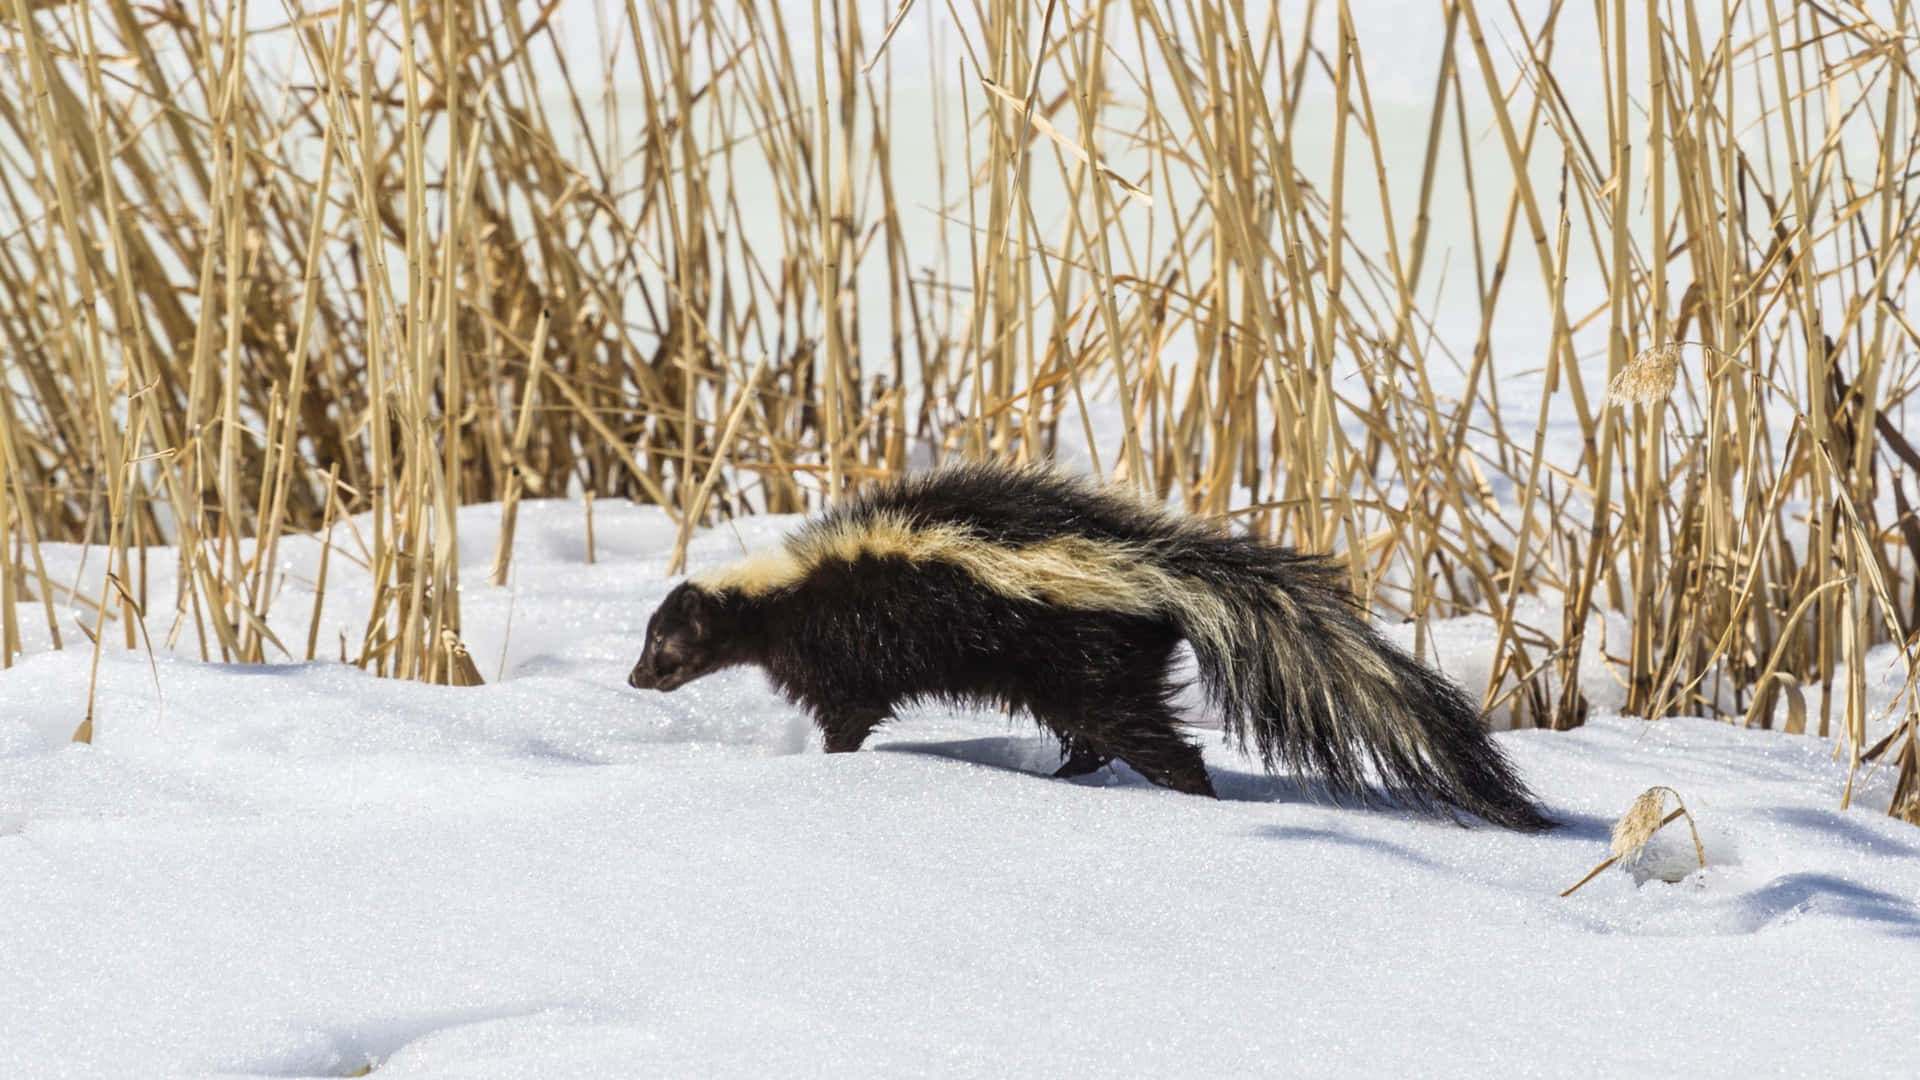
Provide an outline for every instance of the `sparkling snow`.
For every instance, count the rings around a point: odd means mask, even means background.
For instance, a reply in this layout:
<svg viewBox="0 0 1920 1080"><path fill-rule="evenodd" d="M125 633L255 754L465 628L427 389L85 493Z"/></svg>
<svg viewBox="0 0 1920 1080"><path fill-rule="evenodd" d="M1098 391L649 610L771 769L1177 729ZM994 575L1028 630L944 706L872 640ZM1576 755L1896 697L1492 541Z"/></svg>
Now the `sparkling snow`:
<svg viewBox="0 0 1920 1080"><path fill-rule="evenodd" d="M67 741L85 708L89 652L36 652L0 676L0 1062L12 1076L342 1076L375 1064L377 1077L756 1075L1702 1075L1915 1074L1920 928L1920 831L1883 816L1888 778L1872 777L1841 812L1844 771L1827 742L1708 723L1603 718L1574 733L1520 732L1500 736L1565 829L1539 837L1320 804L1209 739L1220 802L1162 792L1123 768L1069 783L1048 778L1058 751L1028 723L994 714L922 710L881 731L862 754L826 757L806 723L752 672L728 673L665 696L624 686L646 616L663 592L671 529L657 510L598 505L598 563L586 564L578 503L525 505L512 588L490 588L473 573L462 596L470 645L490 685L459 690L377 679L334 661L239 668L172 654L107 650L101 662L95 745ZM1698 819L1710 866L1669 885L1652 872L1694 859L1681 823L1661 833L1645 866L1609 869L1567 900L1556 895L1605 856L1609 822L1654 783L1677 787ZM304 643L314 546L290 546L275 628ZM348 560L334 559L326 611L332 653L367 599ZM765 542L789 523L768 519L698 537L696 566ZM462 512L465 565L485 566L498 509ZM156 585L148 628L162 639L172 618ZM1463 675L1486 661L1445 633ZM58 547L53 568L72 575L81 553Z"/></svg>

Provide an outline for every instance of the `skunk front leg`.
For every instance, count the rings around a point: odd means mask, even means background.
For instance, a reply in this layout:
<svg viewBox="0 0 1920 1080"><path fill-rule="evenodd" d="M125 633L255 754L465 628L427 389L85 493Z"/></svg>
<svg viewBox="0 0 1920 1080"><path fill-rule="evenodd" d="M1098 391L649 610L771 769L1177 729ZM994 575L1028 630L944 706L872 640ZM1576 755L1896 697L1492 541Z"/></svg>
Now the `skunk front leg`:
<svg viewBox="0 0 1920 1080"><path fill-rule="evenodd" d="M825 736L825 753L840 753L858 751L874 727L891 718L889 711L883 708L861 707L817 709L814 720Z"/></svg>

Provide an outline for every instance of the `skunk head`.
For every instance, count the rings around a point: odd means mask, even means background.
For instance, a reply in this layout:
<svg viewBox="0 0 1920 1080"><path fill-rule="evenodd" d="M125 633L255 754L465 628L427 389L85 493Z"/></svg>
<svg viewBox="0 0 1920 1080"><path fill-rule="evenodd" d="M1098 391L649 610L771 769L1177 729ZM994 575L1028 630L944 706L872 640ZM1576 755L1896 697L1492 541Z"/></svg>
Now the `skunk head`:
<svg viewBox="0 0 1920 1080"><path fill-rule="evenodd" d="M691 583L682 583L669 594L651 618L642 654L627 680L635 688L668 692L732 663L722 602Z"/></svg>

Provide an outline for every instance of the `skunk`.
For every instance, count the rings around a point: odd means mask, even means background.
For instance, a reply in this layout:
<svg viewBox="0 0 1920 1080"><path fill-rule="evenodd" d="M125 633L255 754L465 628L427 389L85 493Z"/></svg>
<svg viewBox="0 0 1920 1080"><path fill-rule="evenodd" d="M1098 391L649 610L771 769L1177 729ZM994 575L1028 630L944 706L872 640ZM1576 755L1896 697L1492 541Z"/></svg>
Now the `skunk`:
<svg viewBox="0 0 1920 1080"><path fill-rule="evenodd" d="M1118 758L1155 783L1189 794L1215 794L1201 756L1176 713L1170 663L1181 640L1192 647L1201 686L1233 742L1257 756L1267 771L1316 772L1332 794L1370 801L1370 774L1394 801L1436 815L1465 810L1493 824L1529 832L1553 827L1483 726L1479 711L1462 690L1375 633L1330 560L1230 534L1216 523L1177 516L1043 466L967 465L876 483L805 524L774 552L693 577L672 590L651 618L630 686L666 692L730 665L758 665L787 698L811 711L830 753L853 751L902 704L916 701L983 702L1024 710L1061 742L1066 759L1055 776L1082 775Z"/></svg>

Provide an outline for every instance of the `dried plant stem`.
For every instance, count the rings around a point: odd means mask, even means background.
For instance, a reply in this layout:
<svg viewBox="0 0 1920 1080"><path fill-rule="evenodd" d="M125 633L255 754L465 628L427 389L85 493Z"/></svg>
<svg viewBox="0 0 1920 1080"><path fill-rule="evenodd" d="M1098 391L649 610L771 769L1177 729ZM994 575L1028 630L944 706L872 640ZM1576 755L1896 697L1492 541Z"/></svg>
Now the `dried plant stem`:
<svg viewBox="0 0 1920 1080"><path fill-rule="evenodd" d="M1612 855L1598 864L1579 880L1559 894L1563 899L1589 882L1594 878L1626 857L1622 855ZM1681 807L1671 812L1659 822L1661 828L1680 818L1686 811Z"/></svg>
<svg viewBox="0 0 1920 1080"><path fill-rule="evenodd" d="M1492 619L1497 649L1485 695L1501 722L1571 728L1588 714L1587 688L1617 681L1633 713L1699 713L1831 734L1857 767L1871 739L1867 652L1897 642L1911 669L1920 579L1919 457L1904 413L1920 385L1920 328L1903 308L1920 265L1911 0L1845 11L1792 4L1491 6L1460 0L1396 17L1430 19L1438 54L1414 109L1380 98L1381 38L1367 8L1314 1L1285 18L1240 0L749 5L627 4L596 33L596 65L568 46L566 6L351 1L277 22L258 1L61 4L0 0L0 324L0 665L62 633L58 606L76 610L95 649L132 646L142 614L168 622L163 645L239 662L282 658L278 634L357 638L348 659L387 676L460 679L462 505L502 503L487 581L506 583L525 499L578 495L654 503L677 523L676 567L692 530L726 513L804 511L872 477L940 458L1079 455L1144 492L1289 544L1342 557L1357 596L1431 648L1428 620L1472 613ZM356 613L322 601L337 526L352 530L372 601ZM277 612L292 538L326 533L312 611ZM47 543L83 544L83 579L51 581Z"/></svg>

